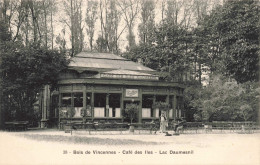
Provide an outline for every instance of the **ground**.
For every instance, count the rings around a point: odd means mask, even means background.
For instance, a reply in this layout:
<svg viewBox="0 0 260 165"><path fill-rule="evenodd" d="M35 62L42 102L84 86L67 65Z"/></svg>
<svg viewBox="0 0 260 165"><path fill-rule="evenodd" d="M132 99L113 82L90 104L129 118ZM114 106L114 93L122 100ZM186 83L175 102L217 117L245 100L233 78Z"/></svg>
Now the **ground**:
<svg viewBox="0 0 260 165"><path fill-rule="evenodd" d="M231 133L213 134L182 134L178 136L164 136L164 134L150 135L115 134L113 135L90 135L83 131L75 131L72 135L63 131L53 130L33 130L35 131L17 132L0 132L0 164L6 165L11 164L25 164L23 165L36 164L161 164L224 164L241 164L260 165L260 133L246 134Z"/></svg>

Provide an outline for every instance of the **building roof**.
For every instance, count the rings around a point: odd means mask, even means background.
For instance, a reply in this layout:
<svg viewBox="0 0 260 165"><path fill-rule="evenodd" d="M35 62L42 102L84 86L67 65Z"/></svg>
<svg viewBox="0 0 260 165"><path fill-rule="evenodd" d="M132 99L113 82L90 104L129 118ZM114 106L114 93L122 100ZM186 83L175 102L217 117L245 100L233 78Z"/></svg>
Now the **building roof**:
<svg viewBox="0 0 260 165"><path fill-rule="evenodd" d="M107 59L122 60L128 60L124 58L111 53L106 53L90 52L83 52L85 51L78 53L75 57L81 58L79 57L86 58L94 58L103 59Z"/></svg>
<svg viewBox="0 0 260 165"><path fill-rule="evenodd" d="M133 71L118 69L119 70L114 70L106 72L101 73L97 75L96 74L96 78L110 78L127 79L131 79L148 80L159 80L159 77L156 75L146 73L136 72L138 71Z"/></svg>
<svg viewBox="0 0 260 165"><path fill-rule="evenodd" d="M70 68L73 68L77 70L77 68L81 70L85 68L86 68L86 71L89 68L115 70L119 69L120 70L128 70L149 72L153 72L154 70L137 63L134 62L119 56L109 53L101 53L85 52L81 52L71 59L71 61L69 65Z"/></svg>
<svg viewBox="0 0 260 165"><path fill-rule="evenodd" d="M131 75L146 76L150 76L153 74L143 73L142 73L134 71L127 70L117 69L119 70L114 70L106 72L102 72L105 74L115 74L120 75L118 74L123 75Z"/></svg>

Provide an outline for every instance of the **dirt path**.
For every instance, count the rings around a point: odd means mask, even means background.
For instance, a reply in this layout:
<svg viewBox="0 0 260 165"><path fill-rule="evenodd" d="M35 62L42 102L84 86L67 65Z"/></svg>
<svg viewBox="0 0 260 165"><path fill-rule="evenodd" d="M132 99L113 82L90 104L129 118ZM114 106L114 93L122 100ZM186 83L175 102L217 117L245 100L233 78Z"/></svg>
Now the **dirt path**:
<svg viewBox="0 0 260 165"><path fill-rule="evenodd" d="M151 135L86 135L76 134L72 135L59 131L49 130L51 131L40 131L18 132L13 133L5 132L0 132L0 164L6 165L9 164L71 164L241 164L260 165L260 134L195 134L175 136Z"/></svg>

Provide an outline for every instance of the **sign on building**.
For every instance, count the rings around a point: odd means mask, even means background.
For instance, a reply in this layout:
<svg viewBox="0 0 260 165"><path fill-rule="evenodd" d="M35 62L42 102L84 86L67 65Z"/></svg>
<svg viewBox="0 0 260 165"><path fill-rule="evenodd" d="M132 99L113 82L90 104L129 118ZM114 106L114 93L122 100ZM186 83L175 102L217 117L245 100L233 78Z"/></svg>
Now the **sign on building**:
<svg viewBox="0 0 260 165"><path fill-rule="evenodd" d="M128 97L138 97L138 89L126 89L126 91L125 96Z"/></svg>

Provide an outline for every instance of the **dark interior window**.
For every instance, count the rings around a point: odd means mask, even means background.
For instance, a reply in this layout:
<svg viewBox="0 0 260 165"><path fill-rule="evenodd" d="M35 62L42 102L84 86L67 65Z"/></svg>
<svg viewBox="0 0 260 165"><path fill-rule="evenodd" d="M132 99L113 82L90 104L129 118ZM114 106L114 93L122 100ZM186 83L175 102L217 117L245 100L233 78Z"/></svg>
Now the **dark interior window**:
<svg viewBox="0 0 260 165"><path fill-rule="evenodd" d="M97 107L106 107L106 94L102 93L95 93L94 96L94 106Z"/></svg>
<svg viewBox="0 0 260 165"><path fill-rule="evenodd" d="M83 93L74 93L74 107L83 107Z"/></svg>
<svg viewBox="0 0 260 165"><path fill-rule="evenodd" d="M157 95L156 98L156 102L166 102L166 97L168 96L164 95Z"/></svg>
<svg viewBox="0 0 260 165"><path fill-rule="evenodd" d="M62 107L66 107L71 106L71 100L72 96L71 98L71 93L62 93L61 96L62 98L61 99Z"/></svg>

